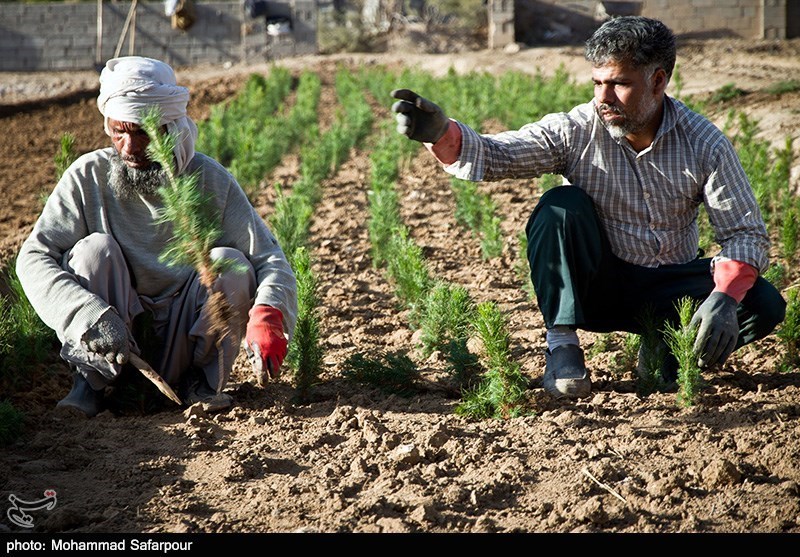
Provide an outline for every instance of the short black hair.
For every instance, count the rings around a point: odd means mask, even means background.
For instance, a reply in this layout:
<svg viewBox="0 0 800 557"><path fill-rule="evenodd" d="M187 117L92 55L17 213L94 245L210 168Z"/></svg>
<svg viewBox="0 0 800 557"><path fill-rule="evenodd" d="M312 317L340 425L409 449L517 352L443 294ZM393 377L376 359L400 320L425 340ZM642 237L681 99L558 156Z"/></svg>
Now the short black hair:
<svg viewBox="0 0 800 557"><path fill-rule="evenodd" d="M674 34L666 25L657 20L641 16L622 16L608 20L600 26L586 42L585 59L594 65L603 65L609 61L628 62L637 68L651 68L653 72L658 68L664 69L669 79L674 69L676 57L676 43Z"/></svg>

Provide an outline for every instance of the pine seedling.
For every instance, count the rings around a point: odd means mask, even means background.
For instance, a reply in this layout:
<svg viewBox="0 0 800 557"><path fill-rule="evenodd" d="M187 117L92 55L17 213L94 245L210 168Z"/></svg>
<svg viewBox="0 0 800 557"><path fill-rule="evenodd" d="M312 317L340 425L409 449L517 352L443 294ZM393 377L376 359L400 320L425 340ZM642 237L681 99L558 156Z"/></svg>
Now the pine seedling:
<svg viewBox="0 0 800 557"><path fill-rule="evenodd" d="M502 231L500 227L501 219L495 215L496 208L490 197L480 193L477 184L467 181L454 178L451 181L451 187L455 195L456 206L455 217L457 222L471 231L473 235L479 236L483 259L490 259L498 256L502 253L503 243Z"/></svg>
<svg viewBox="0 0 800 557"><path fill-rule="evenodd" d="M467 346L467 339L454 339L449 342L444 351L446 360L449 365L449 372L456 382L459 387L467 390L473 388L481 368L478 357L470 351Z"/></svg>
<svg viewBox="0 0 800 557"><path fill-rule="evenodd" d="M492 301L478 304L474 326L483 344L484 350L485 365L488 370L484 376L481 384L465 393L462 403L456 409L457 414L478 418L494 417L503 419L522 415L524 411L525 396L527 382L521 373L518 365L511 362L509 356L510 339L503 316Z"/></svg>
<svg viewBox="0 0 800 557"><path fill-rule="evenodd" d="M798 296L798 288L793 288L787 291L787 304L785 317L776 334L784 348L784 355L779 365L781 371L787 372L797 368L800 364L800 299Z"/></svg>
<svg viewBox="0 0 800 557"><path fill-rule="evenodd" d="M373 190L369 192L370 208L370 219L368 225L368 231L371 244L373 267L377 268L382 266L389 261L389 252L391 248L391 239L394 235L394 231L403 226L398 206L398 197L395 188L387 188L379 190Z"/></svg>
<svg viewBox="0 0 800 557"><path fill-rule="evenodd" d="M297 278L298 316L294 334L287 358L294 371L294 381L298 399L304 402L308 400L311 388L317 383L320 375L323 351L320 341L320 327L318 313L318 283L312 269L312 263L308 250L304 247L300 247L295 252L292 258L294 270Z"/></svg>
<svg viewBox="0 0 800 557"><path fill-rule="evenodd" d="M498 257L502 254L503 246L503 236L501 226L501 219L494 214L494 206L490 203L484 204L484 212L481 223L481 250L483 258L487 260Z"/></svg>
<svg viewBox="0 0 800 557"><path fill-rule="evenodd" d="M451 285L443 282L439 282L431 288L420 307L419 315L414 316L413 320L418 323L421 333L422 353L426 358L435 350L443 348L452 341L464 340L468 338L475 313L475 305L468 292L464 287Z"/></svg>
<svg viewBox="0 0 800 557"><path fill-rule="evenodd" d="M508 364L510 352L510 338L503 315L491 301L478 304L475 318L474 327L482 341L486 358L487 368L502 368Z"/></svg>
<svg viewBox="0 0 800 557"><path fill-rule="evenodd" d="M591 359L598 355L609 351L612 349L613 341L613 333L601 333L596 339L586 352L586 358Z"/></svg>
<svg viewBox="0 0 800 557"><path fill-rule="evenodd" d="M621 373L634 369L636 365L638 352L641 344L641 336L634 333L626 333L623 340L622 348L622 352L616 360L617 370Z"/></svg>
<svg viewBox="0 0 800 557"><path fill-rule="evenodd" d="M694 350L694 345L697 335L697 326L691 327L690 322L699 304L690 297L682 297L676 304L679 317L679 323L676 327L669 323L665 325L666 342L678 362L678 385L677 402L683 406L691 406L695 404L699 395L701 383L701 371L697 363L697 355Z"/></svg>
<svg viewBox="0 0 800 557"><path fill-rule="evenodd" d="M30 303L23 289L15 270L15 259L12 259L5 270L7 284L10 292L7 297L0 296L0 379L6 384L14 384L31 365L41 362L56 344L57 339L54 331L44 324Z"/></svg>
<svg viewBox="0 0 800 557"><path fill-rule="evenodd" d="M517 365L513 364L502 368L491 368L485 373L481 382L478 386L465 392L461 402L455 409L456 414L476 419L484 419L488 418L505 419L521 416L525 414L526 390L527 384Z"/></svg>
<svg viewBox="0 0 800 557"><path fill-rule="evenodd" d="M674 98L681 99L684 83L683 77L680 71L681 69L680 64L676 64L673 71L671 80L674 87Z"/></svg>
<svg viewBox="0 0 800 557"><path fill-rule="evenodd" d="M451 188L454 193L456 202L455 217L456 221L464 227L476 234L480 227L482 215L482 210L483 200L478 191L477 183L455 178L451 178Z"/></svg>
<svg viewBox="0 0 800 557"><path fill-rule="evenodd" d="M306 198L293 195L285 195L280 185L276 182L275 187L277 194L274 204L274 211L269 221L271 229L286 254L292 254L297 249L306 245L309 226L314 209Z"/></svg>
<svg viewBox="0 0 800 557"><path fill-rule="evenodd" d="M78 156L74 148L76 138L71 132L66 132L62 134L60 141L60 150L54 158L55 166L56 181L58 181L69 166L76 160Z"/></svg>
<svg viewBox="0 0 800 557"><path fill-rule="evenodd" d="M412 312L416 312L416 307L420 304L432 285L432 279L421 249L409 236L407 228L403 227L396 230L390 241L387 273L394 282L397 296Z"/></svg>
<svg viewBox="0 0 800 557"><path fill-rule="evenodd" d="M209 317L209 332L216 337L220 363L223 357L221 343L231 330L231 322L237 318L223 293L213 289L214 283L220 273L227 270L240 271L234 261L223 259L211 260L211 250L222 233L218 215L214 212L213 197L201 191L198 186L200 174L178 175L175 168L173 151L176 144L176 136L162 132L160 108L152 106L143 113L142 127L150 139L147 152L152 161L159 164L165 173L168 182L158 190L164 202L156 221L161 224L172 223L173 236L159 257L161 261L173 266L186 265L192 266L198 273L200 282L209 295L205 307ZM221 383L216 387L219 393L222 387ZM221 382L225 374L220 374Z"/></svg>
<svg viewBox="0 0 800 557"><path fill-rule="evenodd" d="M562 185L563 179L561 175L555 174L544 174L538 179L539 186L542 192L545 192L555 187Z"/></svg>
<svg viewBox="0 0 800 557"><path fill-rule="evenodd" d="M764 274L764 278L779 290L782 290L786 286L787 278L787 274L785 266L778 262L772 264Z"/></svg>
<svg viewBox="0 0 800 557"><path fill-rule="evenodd" d="M658 392L665 390L666 384L662 376L662 363L667 354L660 353L669 348L664 344L666 340L662 335L663 323L656 318L653 308L648 305L641 314L639 320L642 332L638 337L637 349L642 360L637 362L637 377L636 390L642 397Z"/></svg>
<svg viewBox="0 0 800 557"><path fill-rule="evenodd" d="M665 383L661 373L662 355L658 353L661 333L657 330L653 329L648 329L641 337L642 355L643 361L638 362L637 371L637 391L641 396L646 396L658 391L662 391L665 387Z"/></svg>
<svg viewBox="0 0 800 557"><path fill-rule="evenodd" d="M416 381L419 377L419 371L411 359L404 352L392 352L381 355L377 358L367 358L361 353L357 353L349 357L346 361L343 373L346 378L357 382L372 385L389 394L397 394L401 396L409 396L417 391Z"/></svg>
<svg viewBox="0 0 800 557"><path fill-rule="evenodd" d="M796 257L798 241L798 231L800 228L800 220L798 217L798 209L795 204L785 211L781 222L780 233L781 245L780 243L781 254L790 267L794 262Z"/></svg>

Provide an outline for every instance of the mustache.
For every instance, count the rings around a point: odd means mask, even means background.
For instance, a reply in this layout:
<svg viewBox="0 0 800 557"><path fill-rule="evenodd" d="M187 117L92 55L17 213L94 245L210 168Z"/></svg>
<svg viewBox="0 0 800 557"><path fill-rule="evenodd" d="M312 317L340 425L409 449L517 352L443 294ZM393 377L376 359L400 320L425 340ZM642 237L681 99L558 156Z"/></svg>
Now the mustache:
<svg viewBox="0 0 800 557"><path fill-rule="evenodd" d="M603 103L599 103L598 106L598 110L603 111L611 112L618 115L622 115L624 111L620 107Z"/></svg>
<svg viewBox="0 0 800 557"><path fill-rule="evenodd" d="M125 162L143 162L148 160L148 158L143 156L142 157L132 156L119 155L120 159Z"/></svg>

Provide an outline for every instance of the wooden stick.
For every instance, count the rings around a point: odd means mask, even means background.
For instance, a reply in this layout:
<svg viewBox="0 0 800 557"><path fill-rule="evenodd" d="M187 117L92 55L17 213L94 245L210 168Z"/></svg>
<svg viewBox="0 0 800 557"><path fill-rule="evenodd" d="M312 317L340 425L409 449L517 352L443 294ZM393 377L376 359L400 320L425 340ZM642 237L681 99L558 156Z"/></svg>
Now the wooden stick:
<svg viewBox="0 0 800 557"><path fill-rule="evenodd" d="M164 381L162 377L151 368L147 362L134 353L130 353L129 360L131 364L132 364L166 396L179 405L183 404L181 400L168 384Z"/></svg>
<svg viewBox="0 0 800 557"><path fill-rule="evenodd" d="M601 482L590 473L587 468L583 468L582 472L599 486L607 491L627 505L625 498L615 491L609 486L606 484Z"/></svg>
<svg viewBox="0 0 800 557"><path fill-rule="evenodd" d="M119 57L122 46L123 43L132 19L136 9L137 0L133 0L123 26L123 28L118 41L115 52L114 57L115 58Z"/></svg>

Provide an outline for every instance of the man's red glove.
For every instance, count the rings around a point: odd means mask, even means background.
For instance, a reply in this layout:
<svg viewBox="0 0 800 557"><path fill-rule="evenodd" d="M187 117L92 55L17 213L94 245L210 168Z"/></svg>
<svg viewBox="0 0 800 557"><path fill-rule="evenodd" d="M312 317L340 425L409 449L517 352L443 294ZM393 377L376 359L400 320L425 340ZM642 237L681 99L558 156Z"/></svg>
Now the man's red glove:
<svg viewBox="0 0 800 557"><path fill-rule="evenodd" d="M251 363L259 378L263 377L266 371L272 379L279 377L280 367L287 353L288 343L283 331L282 322L282 313L276 308L266 305L256 305L250 310L245 339L246 349Z"/></svg>

